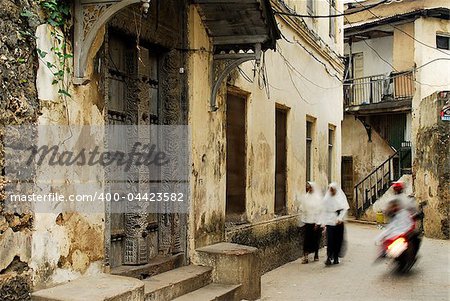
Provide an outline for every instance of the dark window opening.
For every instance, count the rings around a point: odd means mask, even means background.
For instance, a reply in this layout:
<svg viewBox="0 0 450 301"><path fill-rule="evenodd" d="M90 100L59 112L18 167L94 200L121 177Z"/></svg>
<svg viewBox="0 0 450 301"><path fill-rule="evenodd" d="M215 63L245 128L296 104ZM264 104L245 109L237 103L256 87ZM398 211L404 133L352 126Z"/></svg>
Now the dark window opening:
<svg viewBox="0 0 450 301"><path fill-rule="evenodd" d="M235 221L239 222L244 221L245 217L246 203L246 117L246 98L232 94L228 94L226 108L226 149L227 153L226 162L226 217L227 221Z"/></svg>
<svg viewBox="0 0 450 301"><path fill-rule="evenodd" d="M286 143L287 133L287 111L283 109L276 109L276 118L275 122L276 124L275 139L276 137L275 164L275 214L286 214L286 202L287 164L287 147Z"/></svg>
<svg viewBox="0 0 450 301"><path fill-rule="evenodd" d="M312 163L312 141L313 143L312 131L313 123L307 120L306 125L306 180L311 182L312 178L312 166L311 161Z"/></svg>
<svg viewBox="0 0 450 301"><path fill-rule="evenodd" d="M448 36L443 36L437 35L436 38L436 47L439 49L450 50L450 37Z"/></svg>
<svg viewBox="0 0 450 301"><path fill-rule="evenodd" d="M334 131L333 129L329 129L328 132L328 182L331 183L333 179L333 171L334 159L333 161L334 156L333 152L334 136Z"/></svg>

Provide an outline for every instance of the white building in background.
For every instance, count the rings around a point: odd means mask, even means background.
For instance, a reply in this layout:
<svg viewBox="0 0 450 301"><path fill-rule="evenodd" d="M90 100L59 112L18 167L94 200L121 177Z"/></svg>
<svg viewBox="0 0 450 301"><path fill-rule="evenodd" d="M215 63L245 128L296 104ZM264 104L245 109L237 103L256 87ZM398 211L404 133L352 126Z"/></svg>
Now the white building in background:
<svg viewBox="0 0 450 301"><path fill-rule="evenodd" d="M448 185L443 185L446 172L434 167L432 163L422 167L425 152L435 160L448 160L448 154L443 149L427 147L431 143L438 145L447 135L445 124L438 120L438 99L443 102L445 98L436 96L435 106L422 100L450 89L450 43L449 1L436 0L418 1L407 0L378 5L370 9L366 9L382 1L371 1L347 4L346 12L361 11L346 17L344 37L348 76L344 89L345 117L343 124L343 175L348 196L355 197L352 203L356 213L362 214L366 208L384 192L392 180L397 180L404 174L413 174L415 196L421 201L430 199L433 205L428 207L429 218L426 222L426 232L431 236L448 237L448 215L441 209L448 193ZM423 140L424 116L432 121L436 135ZM443 214L438 214L430 208L438 208Z"/></svg>

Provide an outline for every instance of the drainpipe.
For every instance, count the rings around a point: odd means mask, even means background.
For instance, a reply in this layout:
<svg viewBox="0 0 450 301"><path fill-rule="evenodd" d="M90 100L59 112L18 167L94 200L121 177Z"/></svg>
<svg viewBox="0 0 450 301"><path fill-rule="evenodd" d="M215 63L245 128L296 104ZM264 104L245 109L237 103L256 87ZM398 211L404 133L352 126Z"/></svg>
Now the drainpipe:
<svg viewBox="0 0 450 301"><path fill-rule="evenodd" d="M349 60L348 69L349 67L348 74L349 78L351 78L353 83L354 74L353 69L353 60L352 41L352 37L350 37L349 40ZM348 89L349 101L351 103L352 103L353 97L353 87L351 84Z"/></svg>

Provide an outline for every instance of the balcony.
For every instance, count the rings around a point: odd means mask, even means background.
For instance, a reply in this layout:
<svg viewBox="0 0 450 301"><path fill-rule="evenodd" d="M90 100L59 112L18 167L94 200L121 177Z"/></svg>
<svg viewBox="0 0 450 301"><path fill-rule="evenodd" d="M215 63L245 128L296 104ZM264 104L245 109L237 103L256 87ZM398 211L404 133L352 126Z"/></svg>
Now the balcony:
<svg viewBox="0 0 450 301"><path fill-rule="evenodd" d="M414 80L412 71L407 71L403 72L393 72L389 75L378 75L359 78L348 80L344 83L344 103L346 112L362 114L371 114L382 113L388 110L392 112L403 112L411 110L411 103L414 92Z"/></svg>

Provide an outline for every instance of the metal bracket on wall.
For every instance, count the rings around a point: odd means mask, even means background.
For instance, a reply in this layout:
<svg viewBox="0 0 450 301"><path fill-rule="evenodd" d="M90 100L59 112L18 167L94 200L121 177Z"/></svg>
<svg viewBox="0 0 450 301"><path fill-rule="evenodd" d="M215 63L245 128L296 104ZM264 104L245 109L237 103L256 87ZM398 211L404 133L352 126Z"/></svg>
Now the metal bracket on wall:
<svg viewBox="0 0 450 301"><path fill-rule="evenodd" d="M149 7L150 0L75 0L74 37L74 76L73 81L75 85L83 85L89 82L86 71L88 55L92 45L98 32L117 12L130 5L138 3L142 3L142 12L146 14Z"/></svg>
<svg viewBox="0 0 450 301"><path fill-rule="evenodd" d="M355 118L359 120L363 125L364 126L368 136L368 142L372 142L372 126L368 123L367 123L366 119L360 116L355 116Z"/></svg>
<svg viewBox="0 0 450 301"><path fill-rule="evenodd" d="M261 58L261 43L256 43L252 52L230 52L215 54L213 60L213 86L210 99L210 109L212 113L218 110L217 99L217 95L220 88L223 82L228 76L231 72L235 68L246 61L255 60L257 65L259 65Z"/></svg>

